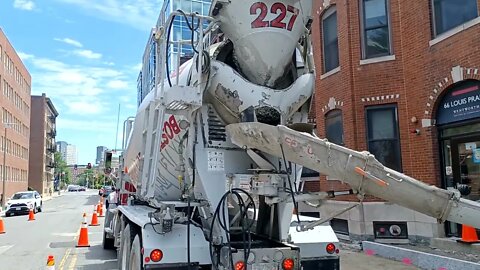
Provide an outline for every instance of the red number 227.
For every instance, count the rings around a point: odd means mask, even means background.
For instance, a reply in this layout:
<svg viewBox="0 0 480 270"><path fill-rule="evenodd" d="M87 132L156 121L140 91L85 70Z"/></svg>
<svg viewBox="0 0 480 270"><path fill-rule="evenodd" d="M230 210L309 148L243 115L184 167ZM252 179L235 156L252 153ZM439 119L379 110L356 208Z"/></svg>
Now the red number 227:
<svg viewBox="0 0 480 270"><path fill-rule="evenodd" d="M290 32L292 30L295 22L298 15L299 11L298 9L290 5L286 6L282 3L277 2L273 4L270 9L270 13L278 15L276 18L271 21L265 20L268 13L268 8L266 4L262 2L255 2L250 8L250 15L258 15L257 18L251 23L251 27L254 28L273 27L277 28L286 29ZM292 13L291 17L288 23L284 22L287 12ZM258 10L260 13L258 14Z"/></svg>

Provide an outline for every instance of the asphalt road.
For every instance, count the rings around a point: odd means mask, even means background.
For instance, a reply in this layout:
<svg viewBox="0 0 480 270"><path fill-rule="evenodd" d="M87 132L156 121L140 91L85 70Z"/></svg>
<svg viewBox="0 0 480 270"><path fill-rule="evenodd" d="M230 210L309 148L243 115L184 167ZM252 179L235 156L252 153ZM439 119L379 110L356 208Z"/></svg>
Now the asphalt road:
<svg viewBox="0 0 480 270"><path fill-rule="evenodd" d="M53 255L55 259L55 270L61 270L86 269L91 270L116 269L116 251L103 250L102 243L103 217L98 219L102 226L88 227L90 248L75 248L83 219L83 212L87 213L87 220L90 224L94 204L98 203L99 197L95 191L74 193L64 193L60 196L44 202L42 212L35 214L35 221L28 221L28 215L8 217L3 217L6 233L0 235L0 269L4 270L29 269L45 269L48 256Z"/></svg>

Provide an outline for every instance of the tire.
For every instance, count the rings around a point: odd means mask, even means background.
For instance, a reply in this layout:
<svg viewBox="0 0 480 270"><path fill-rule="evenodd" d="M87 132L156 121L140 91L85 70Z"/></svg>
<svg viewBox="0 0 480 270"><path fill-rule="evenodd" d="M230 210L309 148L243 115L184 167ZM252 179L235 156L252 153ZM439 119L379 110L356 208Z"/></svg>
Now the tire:
<svg viewBox="0 0 480 270"><path fill-rule="evenodd" d="M8 217L12 216L12 214L10 213L5 213L5 216Z"/></svg>
<svg viewBox="0 0 480 270"><path fill-rule="evenodd" d="M131 245L132 242L131 237L131 232L130 225L126 225L126 226L122 233L122 236L120 248L118 250L117 254L118 268L121 270L130 270L126 267L129 265L129 261Z"/></svg>
<svg viewBox="0 0 480 270"><path fill-rule="evenodd" d="M107 235L105 231L103 233L103 239L102 244L104 249L109 250L114 250L115 248L114 243L114 239L107 238Z"/></svg>
<svg viewBox="0 0 480 270"><path fill-rule="evenodd" d="M33 213L36 214L38 209L37 206L37 205L35 202L33 209Z"/></svg>
<svg viewBox="0 0 480 270"><path fill-rule="evenodd" d="M131 247L129 259L129 270L143 270L142 258L141 253L141 249L140 236L137 234L134 239Z"/></svg>
<svg viewBox="0 0 480 270"><path fill-rule="evenodd" d="M40 204L40 206L38 208L37 212L42 212L42 204Z"/></svg>

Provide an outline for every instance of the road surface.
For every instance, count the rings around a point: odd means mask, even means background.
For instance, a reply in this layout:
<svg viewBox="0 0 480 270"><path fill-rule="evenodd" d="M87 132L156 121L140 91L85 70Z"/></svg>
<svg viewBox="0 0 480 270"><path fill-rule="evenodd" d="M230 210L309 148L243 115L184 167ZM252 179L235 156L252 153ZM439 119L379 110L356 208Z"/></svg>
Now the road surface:
<svg viewBox="0 0 480 270"><path fill-rule="evenodd" d="M55 261L55 270L61 270L86 269L90 270L117 269L116 252L102 249L103 218L98 219L102 226L88 227L90 248L76 248L78 234L83 220L82 214L86 211L88 223L90 223L94 204L98 203L99 197L96 190L87 192L65 193L60 196L44 202L43 212L35 214L35 221L28 221L28 215L8 217L3 217L6 233L0 236L0 269L10 270L19 269L45 269L48 255L54 255Z"/></svg>

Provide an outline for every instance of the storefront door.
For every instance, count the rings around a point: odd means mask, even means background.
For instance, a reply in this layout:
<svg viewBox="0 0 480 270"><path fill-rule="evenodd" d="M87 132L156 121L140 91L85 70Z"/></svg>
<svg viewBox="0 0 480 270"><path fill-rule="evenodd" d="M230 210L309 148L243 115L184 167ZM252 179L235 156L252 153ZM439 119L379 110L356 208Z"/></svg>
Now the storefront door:
<svg viewBox="0 0 480 270"><path fill-rule="evenodd" d="M455 183L468 185L471 189L471 194L464 196L464 198L475 201L480 200L480 135L472 135L474 136L462 137L451 140L452 150L452 165L453 179Z"/></svg>
<svg viewBox="0 0 480 270"><path fill-rule="evenodd" d="M470 194L462 197L475 201L480 200L480 124L472 124L459 127L444 129L440 134L444 136L441 141L444 170L443 169L444 188L449 189L456 189L458 184L463 184L468 185L471 189ZM461 224L446 222L446 232L447 236L455 236L460 237L460 230ZM453 135L451 137L447 135Z"/></svg>

